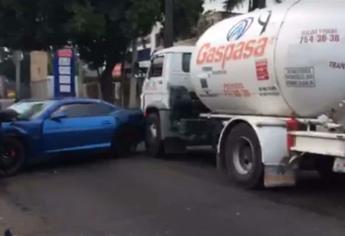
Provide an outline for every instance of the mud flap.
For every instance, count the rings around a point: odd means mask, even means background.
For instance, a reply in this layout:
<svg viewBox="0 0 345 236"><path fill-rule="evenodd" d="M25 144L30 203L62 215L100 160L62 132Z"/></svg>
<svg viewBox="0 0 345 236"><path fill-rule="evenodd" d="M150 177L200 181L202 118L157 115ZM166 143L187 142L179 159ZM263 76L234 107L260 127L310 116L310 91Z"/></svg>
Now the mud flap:
<svg viewBox="0 0 345 236"><path fill-rule="evenodd" d="M280 165L278 166L265 166L264 173L264 185L266 188L277 187L286 187L295 186L296 184L296 167L289 165Z"/></svg>

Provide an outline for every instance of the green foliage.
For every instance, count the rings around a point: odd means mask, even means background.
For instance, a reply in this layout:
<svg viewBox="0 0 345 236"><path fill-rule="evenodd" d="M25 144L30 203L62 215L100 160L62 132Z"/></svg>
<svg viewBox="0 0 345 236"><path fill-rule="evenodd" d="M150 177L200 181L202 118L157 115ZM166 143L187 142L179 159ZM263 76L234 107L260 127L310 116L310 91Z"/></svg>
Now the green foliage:
<svg viewBox="0 0 345 236"><path fill-rule="evenodd" d="M30 50L49 49L52 47L57 47L71 43L79 47L81 51L81 56L88 61L95 67L104 65L107 60L118 61L129 44L130 39L148 33L154 23L161 15L161 0L92 0L38 0L33 1L21 0L0 0L0 28L1 32L0 39L0 45L15 49Z"/></svg>
<svg viewBox="0 0 345 236"><path fill-rule="evenodd" d="M0 45L11 49L32 50L51 50L66 45L73 45L78 49L81 58L93 68L97 69L101 67L105 69L100 81L103 89L107 90L104 95L107 101L111 93L111 72L115 63L122 62L132 39L148 34L156 21L163 19L164 0L37 0L33 1L23 0L0 0ZM187 35L195 24L202 9L203 0L175 0L175 32L178 37Z"/></svg>
<svg viewBox="0 0 345 236"><path fill-rule="evenodd" d="M236 7L240 4L244 2L246 0L227 0L225 1L224 2L224 7L226 10L230 12Z"/></svg>
<svg viewBox="0 0 345 236"><path fill-rule="evenodd" d="M192 29L196 26L200 16L203 11L203 6L204 0L174 0L174 34L175 38L183 38L181 39L187 38L195 35L191 35ZM161 11L164 12L165 10L164 0L161 0L162 4L162 8ZM163 18L163 24L164 22L164 16Z"/></svg>
<svg viewBox="0 0 345 236"><path fill-rule="evenodd" d="M108 64L113 64L122 60L129 45L131 39L147 34L151 29L154 23L160 15L160 0L120 0L115 1L109 0L84 0L82 1L72 1L68 9L72 15L68 24L72 37L72 41L79 49L82 59L88 62L94 69Z"/></svg>
<svg viewBox="0 0 345 236"><path fill-rule="evenodd" d="M249 11L252 11L258 8L262 8L266 7L266 0L249 0ZM244 2L246 0L228 0L224 1L224 7L227 11L231 11L240 4ZM282 3L282 0L275 0L276 3Z"/></svg>
<svg viewBox="0 0 345 236"><path fill-rule="evenodd" d="M161 8L161 4L160 0L149 0L151 1L143 0L131 0L132 4L131 8L126 12L127 23L128 28L131 32L130 33L133 38L135 37L147 35L151 31L153 24L161 19L161 14L160 10Z"/></svg>
<svg viewBox="0 0 345 236"><path fill-rule="evenodd" d="M64 24L69 15L64 8L63 1L52 0L48 1L39 0L35 1L15 0L2 0L0 3L0 31L2 32L0 36L0 45L15 49L47 49L51 45L62 45L66 40L66 34L64 34Z"/></svg>

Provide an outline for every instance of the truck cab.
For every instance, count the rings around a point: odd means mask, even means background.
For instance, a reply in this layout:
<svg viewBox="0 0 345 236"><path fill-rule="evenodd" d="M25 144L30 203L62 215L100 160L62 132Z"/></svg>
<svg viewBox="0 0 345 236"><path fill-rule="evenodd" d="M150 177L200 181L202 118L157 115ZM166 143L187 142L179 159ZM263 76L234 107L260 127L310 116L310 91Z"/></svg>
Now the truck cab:
<svg viewBox="0 0 345 236"><path fill-rule="evenodd" d="M145 114L147 119L146 142L148 152L153 156L157 156L166 153L179 153L184 151L186 146L203 145L209 145L211 136L209 129L204 129L210 124L198 116L203 112L208 112L208 110L200 101L194 92L190 79L190 63L192 54L194 47L186 46L179 46L161 50L153 55L151 61L151 65L144 82L141 97L141 108Z"/></svg>

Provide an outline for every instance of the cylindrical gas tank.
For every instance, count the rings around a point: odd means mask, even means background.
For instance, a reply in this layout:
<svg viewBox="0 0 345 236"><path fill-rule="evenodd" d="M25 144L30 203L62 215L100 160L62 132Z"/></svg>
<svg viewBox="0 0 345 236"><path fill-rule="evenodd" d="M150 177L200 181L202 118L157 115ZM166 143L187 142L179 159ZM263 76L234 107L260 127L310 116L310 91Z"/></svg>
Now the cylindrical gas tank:
<svg viewBox="0 0 345 236"><path fill-rule="evenodd" d="M218 113L253 115L315 117L333 111L342 114L341 102L345 100L345 0L291 0L270 9L257 10L249 14L239 16L224 20L207 30L197 43L192 59L192 83L196 92L204 104L212 111Z"/></svg>

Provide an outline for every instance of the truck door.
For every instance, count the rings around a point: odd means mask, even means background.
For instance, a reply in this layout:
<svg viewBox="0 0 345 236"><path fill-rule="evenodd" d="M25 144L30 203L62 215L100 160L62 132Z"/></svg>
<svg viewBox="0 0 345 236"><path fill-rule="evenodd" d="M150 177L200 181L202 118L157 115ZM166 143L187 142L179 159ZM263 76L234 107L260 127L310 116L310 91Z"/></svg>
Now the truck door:
<svg viewBox="0 0 345 236"><path fill-rule="evenodd" d="M175 53L172 55L171 70L171 76L169 76L169 85L171 86L175 86L184 87L189 91L193 90L190 80L190 67L191 55L193 55L189 52L184 52L182 53Z"/></svg>
<svg viewBox="0 0 345 236"><path fill-rule="evenodd" d="M143 110L144 109L151 104L151 105L160 103L165 105L168 96L167 89L167 81L165 77L166 65L165 61L166 57L163 55L156 55L151 61L151 65L146 79L143 85L142 102L141 106Z"/></svg>

